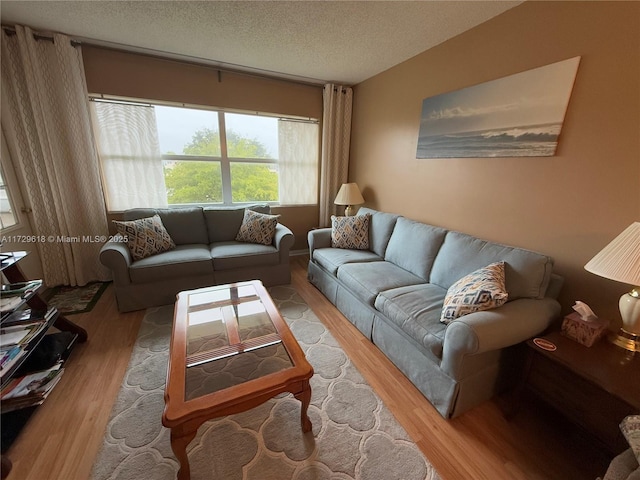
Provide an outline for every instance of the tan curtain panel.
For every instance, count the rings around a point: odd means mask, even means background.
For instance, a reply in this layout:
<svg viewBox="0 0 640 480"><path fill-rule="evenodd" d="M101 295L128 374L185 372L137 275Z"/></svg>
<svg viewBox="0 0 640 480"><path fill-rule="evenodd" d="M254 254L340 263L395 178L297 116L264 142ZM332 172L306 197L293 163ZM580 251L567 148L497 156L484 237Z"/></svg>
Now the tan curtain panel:
<svg viewBox="0 0 640 480"><path fill-rule="evenodd" d="M319 226L326 227L330 225L330 216L336 212L336 207L333 202L342 183L346 183L348 175L352 104L353 93L351 88L328 84L323 87L323 120L319 215Z"/></svg>
<svg viewBox="0 0 640 480"><path fill-rule="evenodd" d="M59 34L54 35L52 40L34 38L33 32L27 27L15 26L15 34L3 30L1 37L2 115L1 123L16 170L26 184L25 199L32 210L31 222L34 234L44 240L34 243L41 257L45 283L49 286L63 285L83 285L94 280L107 280L110 274L99 262L98 256L102 243L94 239L109 235L97 157L91 130L87 91L80 48L72 46L69 38Z"/></svg>

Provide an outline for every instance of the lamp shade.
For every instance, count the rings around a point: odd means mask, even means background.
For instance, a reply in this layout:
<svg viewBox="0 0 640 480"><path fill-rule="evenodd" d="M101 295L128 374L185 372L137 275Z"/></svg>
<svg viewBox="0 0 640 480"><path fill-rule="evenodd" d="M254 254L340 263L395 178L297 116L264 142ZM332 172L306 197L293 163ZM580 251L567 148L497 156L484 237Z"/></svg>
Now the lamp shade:
<svg viewBox="0 0 640 480"><path fill-rule="evenodd" d="M587 271L606 278L635 286L640 285L640 222L634 222L590 260L584 267Z"/></svg>
<svg viewBox="0 0 640 480"><path fill-rule="evenodd" d="M364 203L364 199L356 183L344 183L340 188L334 202L337 205L359 205Z"/></svg>

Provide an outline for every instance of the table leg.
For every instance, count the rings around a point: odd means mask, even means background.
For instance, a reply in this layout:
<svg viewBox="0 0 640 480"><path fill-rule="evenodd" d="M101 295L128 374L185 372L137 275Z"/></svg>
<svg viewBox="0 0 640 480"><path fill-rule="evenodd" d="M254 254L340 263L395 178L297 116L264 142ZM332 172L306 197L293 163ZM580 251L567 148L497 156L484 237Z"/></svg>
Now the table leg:
<svg viewBox="0 0 640 480"><path fill-rule="evenodd" d="M303 381L303 391L295 395L296 398L302 402L301 411L301 419L302 429L304 433L311 431L312 427L312 424L308 416L308 408L310 404L311 396L311 389L308 380Z"/></svg>
<svg viewBox="0 0 640 480"><path fill-rule="evenodd" d="M197 429L185 431L182 427L171 428L171 447L180 464L180 468L177 477L178 480L190 480L190 471L189 460L186 451L187 446L194 438L197 432Z"/></svg>

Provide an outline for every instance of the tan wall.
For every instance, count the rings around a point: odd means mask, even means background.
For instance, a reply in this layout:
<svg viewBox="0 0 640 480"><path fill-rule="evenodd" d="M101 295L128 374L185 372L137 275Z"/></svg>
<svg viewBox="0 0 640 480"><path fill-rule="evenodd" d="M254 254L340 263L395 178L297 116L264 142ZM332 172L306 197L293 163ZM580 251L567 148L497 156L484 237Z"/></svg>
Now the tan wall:
<svg viewBox="0 0 640 480"><path fill-rule="evenodd" d="M207 106L317 118L322 118L322 87L305 85L253 76L226 72L220 73L214 68L90 46L83 46L83 56L88 89L89 93L99 93L120 96ZM278 207L276 212L282 215L281 222L291 228L297 238L293 250L305 250L307 246L306 233L318 223L318 206L302 206L298 207Z"/></svg>
<svg viewBox="0 0 640 480"><path fill-rule="evenodd" d="M561 299L565 313L576 300L586 301L602 317L612 317L618 325L617 297L630 288L583 271L584 264L628 225L640 219L640 4L635 2L527 2L495 18L362 83L355 87L351 158L349 180L359 183L368 206L497 241L543 252L556 258L556 271L567 278ZM555 157L538 158L415 159L422 99L567 59L582 56Z"/></svg>

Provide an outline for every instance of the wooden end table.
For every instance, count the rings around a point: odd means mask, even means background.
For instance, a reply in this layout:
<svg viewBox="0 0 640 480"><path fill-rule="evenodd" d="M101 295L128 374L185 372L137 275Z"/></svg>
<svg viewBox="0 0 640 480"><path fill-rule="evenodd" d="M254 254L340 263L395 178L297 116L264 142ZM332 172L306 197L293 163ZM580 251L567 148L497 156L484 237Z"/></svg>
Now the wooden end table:
<svg viewBox="0 0 640 480"><path fill-rule="evenodd" d="M612 454L617 454L629 447L619 429L620 422L628 415L640 413L640 354L629 352L603 339L598 341L591 347L586 347L556 331L539 338L553 342L556 347L555 351L548 351L541 348L532 340L528 340L529 355L521 390L528 389L560 412L575 424L592 434Z"/></svg>
<svg viewBox="0 0 640 480"><path fill-rule="evenodd" d="M261 282L257 280L180 292L176 303L165 394L165 407L162 419L163 426L171 429L171 446L180 464L178 480L189 480L190 470L186 448L195 436L199 426L209 419L241 412L254 408L280 393L291 392L301 403L301 425L304 432L311 431L312 426L307 413L311 397L309 381L313 374L313 368L307 361L302 350Z"/></svg>

